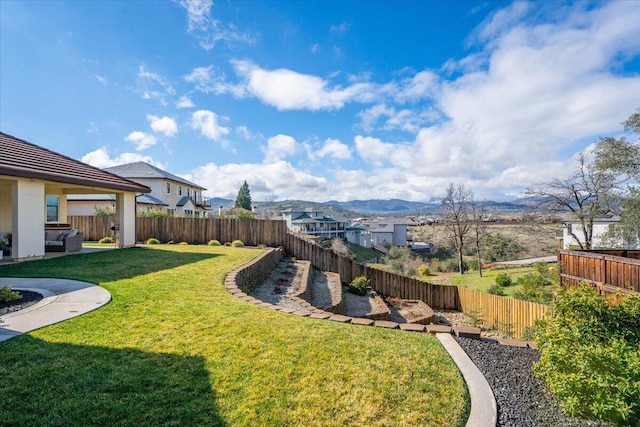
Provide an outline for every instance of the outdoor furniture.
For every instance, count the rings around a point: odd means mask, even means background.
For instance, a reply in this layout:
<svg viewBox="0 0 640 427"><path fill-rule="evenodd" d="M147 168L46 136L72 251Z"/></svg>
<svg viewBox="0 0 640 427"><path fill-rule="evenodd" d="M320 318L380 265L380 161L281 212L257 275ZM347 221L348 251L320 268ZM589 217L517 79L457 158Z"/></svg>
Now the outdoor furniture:
<svg viewBox="0 0 640 427"><path fill-rule="evenodd" d="M83 235L78 229L72 229L68 230L45 230L45 252L66 252L79 251L82 249Z"/></svg>

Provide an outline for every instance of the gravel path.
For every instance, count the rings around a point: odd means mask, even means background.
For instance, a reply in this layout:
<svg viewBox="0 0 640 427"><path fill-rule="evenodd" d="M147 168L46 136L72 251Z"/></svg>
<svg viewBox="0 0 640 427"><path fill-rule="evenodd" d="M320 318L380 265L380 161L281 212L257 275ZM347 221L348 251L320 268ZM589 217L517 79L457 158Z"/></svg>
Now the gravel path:
<svg viewBox="0 0 640 427"><path fill-rule="evenodd" d="M503 345L465 338L455 338L486 378L493 391L498 407L498 427L575 427L609 427L614 425L608 423L570 418L563 414L559 406L542 381L535 377L532 369L533 363L539 360L539 351L528 348L522 348Z"/></svg>
<svg viewBox="0 0 640 427"><path fill-rule="evenodd" d="M36 292L26 291L18 291L22 296L22 298L14 301L0 303L0 315L3 315L21 310L35 304L44 298L42 295Z"/></svg>

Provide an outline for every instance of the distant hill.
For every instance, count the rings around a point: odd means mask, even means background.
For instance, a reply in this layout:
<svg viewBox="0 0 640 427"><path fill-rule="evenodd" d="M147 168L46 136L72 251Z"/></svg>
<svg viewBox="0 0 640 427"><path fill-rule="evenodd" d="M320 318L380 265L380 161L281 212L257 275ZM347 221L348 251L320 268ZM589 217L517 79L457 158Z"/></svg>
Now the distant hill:
<svg viewBox="0 0 640 427"><path fill-rule="evenodd" d="M421 215L436 215L440 209L440 200L431 200L427 202L416 202L399 199L373 199L371 200L355 200L343 202L332 200L323 203L300 200L292 200L261 202L253 201L259 212L267 213L266 217L271 218L278 217L280 211L287 209L302 209L309 208L323 212L325 215L348 219L363 216L398 216ZM539 203L539 199L529 197L506 202L486 201L478 201L479 204L484 205L489 213L496 214L511 214L522 213L530 209ZM236 204L234 200L219 198L211 198L211 207L215 209L221 205L225 209L231 208Z"/></svg>

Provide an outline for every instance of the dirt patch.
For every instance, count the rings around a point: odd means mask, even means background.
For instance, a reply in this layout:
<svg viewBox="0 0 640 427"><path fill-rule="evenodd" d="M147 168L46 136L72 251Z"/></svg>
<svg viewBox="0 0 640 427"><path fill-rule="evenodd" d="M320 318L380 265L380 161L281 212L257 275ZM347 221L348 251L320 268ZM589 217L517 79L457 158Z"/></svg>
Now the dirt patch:
<svg viewBox="0 0 640 427"><path fill-rule="evenodd" d="M304 264L290 259L285 259L279 263L266 280L249 295L262 301L281 306L298 310L305 309L301 304L290 297L298 294L301 289Z"/></svg>
<svg viewBox="0 0 640 427"><path fill-rule="evenodd" d="M338 306L342 303L341 286L340 277L337 273L323 272L313 269L312 288L311 293L312 297L310 302L314 307L329 311L334 311L334 308Z"/></svg>
<svg viewBox="0 0 640 427"><path fill-rule="evenodd" d="M422 301L418 300L406 300L397 298L387 297L385 301L389 308L391 315L391 320L400 323L410 323L429 324L433 322L434 312L429 306Z"/></svg>
<svg viewBox="0 0 640 427"><path fill-rule="evenodd" d="M368 318L374 320L391 320L390 310L389 309L383 300L377 293L370 291L368 294L363 296L357 295L347 291L346 287L343 287L343 295L345 311L346 316Z"/></svg>

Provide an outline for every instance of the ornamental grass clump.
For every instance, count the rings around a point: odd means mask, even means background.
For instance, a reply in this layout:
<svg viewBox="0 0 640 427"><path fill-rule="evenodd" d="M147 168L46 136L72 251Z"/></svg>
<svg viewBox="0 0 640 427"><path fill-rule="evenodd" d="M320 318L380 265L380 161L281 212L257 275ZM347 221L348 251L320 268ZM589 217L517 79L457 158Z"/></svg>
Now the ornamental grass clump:
<svg viewBox="0 0 640 427"><path fill-rule="evenodd" d="M148 245L160 244L160 241L158 239L154 238L148 238L145 243Z"/></svg>
<svg viewBox="0 0 640 427"><path fill-rule="evenodd" d="M209 246L220 246L221 244L218 240L212 239L206 244Z"/></svg>
<svg viewBox="0 0 640 427"><path fill-rule="evenodd" d="M232 247L244 247L244 243L240 240L234 240L231 244Z"/></svg>
<svg viewBox="0 0 640 427"><path fill-rule="evenodd" d="M103 244L115 243L114 242L114 240L110 237L106 236L99 240L98 243Z"/></svg>

